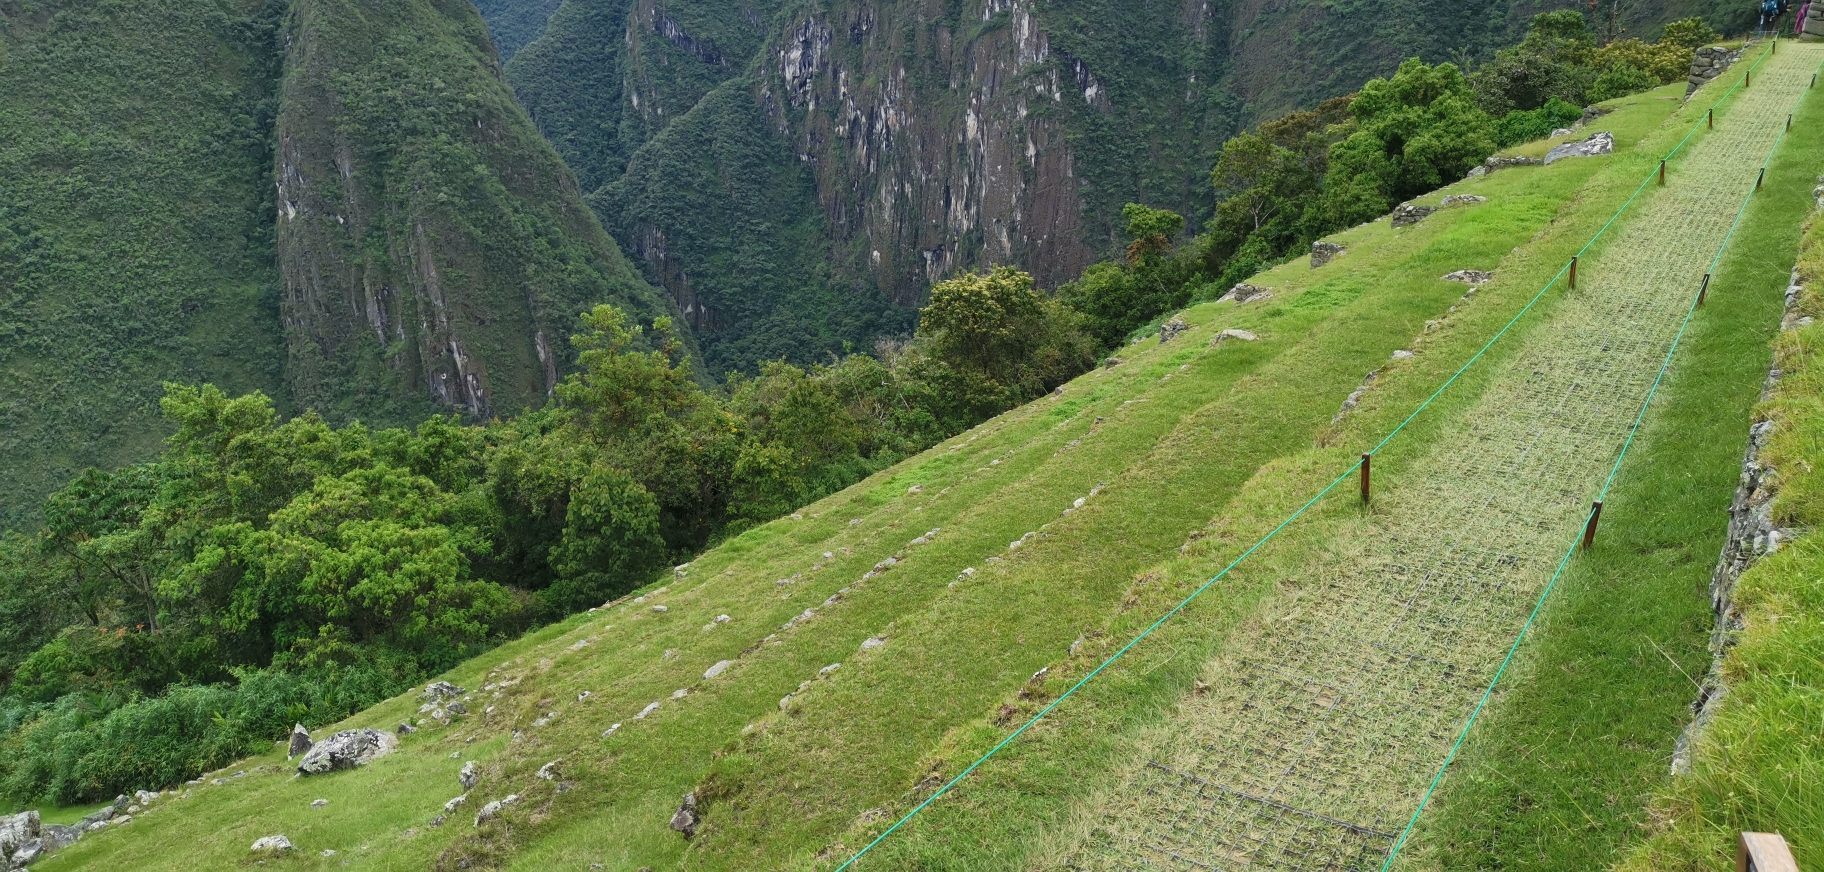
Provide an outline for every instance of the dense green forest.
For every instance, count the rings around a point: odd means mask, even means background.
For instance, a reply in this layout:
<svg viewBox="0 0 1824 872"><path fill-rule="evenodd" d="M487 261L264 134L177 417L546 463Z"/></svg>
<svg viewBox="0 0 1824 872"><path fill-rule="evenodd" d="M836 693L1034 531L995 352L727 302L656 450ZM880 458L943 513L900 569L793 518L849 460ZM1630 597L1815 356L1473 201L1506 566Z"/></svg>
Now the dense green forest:
<svg viewBox="0 0 1824 872"><path fill-rule="evenodd" d="M1661 42L1602 41L1581 13L1539 15L1524 40L1470 71L1415 59L1339 98L1229 138L1203 175L1217 209L1193 235L1182 213L1130 202L1122 208L1120 256L1092 266L1053 296L1040 292L1031 274L1003 266L933 283L910 339L805 365L777 359L710 385L678 322L601 303L580 317L548 404L484 424L430 414L410 429L333 421L314 409L293 416L262 391L168 382L156 404L169 436L155 460L67 474L38 511L41 527L0 542L0 796L73 802L176 781L239 756L298 723L330 723L524 630L624 594L716 542L824 496L1005 410L1043 395L1150 331L1159 318L1309 248L1310 242L1461 177L1497 149L1582 114L1584 104L1683 77L1670 61L1716 35L1697 19L1669 24ZM733 133L687 118L659 136L698 136L701 150L739 149L740 91L718 85L727 98ZM754 250L725 251L746 271L782 270ZM712 224L716 206L688 201L645 208L704 208Z"/></svg>

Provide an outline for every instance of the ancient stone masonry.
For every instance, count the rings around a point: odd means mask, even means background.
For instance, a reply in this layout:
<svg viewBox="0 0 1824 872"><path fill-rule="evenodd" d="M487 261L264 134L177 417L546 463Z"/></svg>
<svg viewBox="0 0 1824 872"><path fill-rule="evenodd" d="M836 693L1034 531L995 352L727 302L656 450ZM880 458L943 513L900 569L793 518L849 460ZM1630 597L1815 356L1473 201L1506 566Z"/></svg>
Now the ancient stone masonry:
<svg viewBox="0 0 1824 872"><path fill-rule="evenodd" d="M1774 430L1774 421L1759 421L1751 427L1736 491L1730 506L1727 536L1709 587L1715 621L1710 644L1714 659L1693 706L1695 717L1677 741L1672 766L1674 775L1689 772L1693 743L1712 718L1717 703L1728 690L1722 673L1723 657L1744 625L1733 594L1740 576L1759 559L1777 551L1792 535L1777 525L1771 511L1778 481L1778 471L1763 464L1760 456ZM1804 287L1796 268L1787 292L1782 331L1808 325L1811 319L1798 317L1798 303ZM1763 385L1762 398L1769 398L1783 375L1776 362Z"/></svg>
<svg viewBox="0 0 1824 872"><path fill-rule="evenodd" d="M1742 57L1744 50L1740 49L1733 50L1720 46L1700 47L1695 51L1690 74L1687 99L1701 86L1725 72Z"/></svg>
<svg viewBox="0 0 1824 872"><path fill-rule="evenodd" d="M1809 35L1824 37L1824 5L1815 2L1810 5L1808 15L1804 24L1804 32Z"/></svg>

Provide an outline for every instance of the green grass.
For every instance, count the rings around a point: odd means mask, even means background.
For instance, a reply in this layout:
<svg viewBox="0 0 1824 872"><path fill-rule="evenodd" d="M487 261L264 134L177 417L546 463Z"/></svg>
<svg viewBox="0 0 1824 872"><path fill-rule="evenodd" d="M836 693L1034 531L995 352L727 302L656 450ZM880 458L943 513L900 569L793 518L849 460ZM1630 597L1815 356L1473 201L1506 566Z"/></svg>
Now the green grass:
<svg viewBox="0 0 1824 872"><path fill-rule="evenodd" d="M1657 786L1650 837L1618 866L1626 870L1718 870L1732 868L1735 834L1744 830L1781 832L1792 846L1801 868L1811 868L1824 859L1824 746L1818 726L1824 719L1824 637L1818 630L1824 623L1824 543L1804 530L1824 521L1820 499L1824 482L1814 471L1824 459L1824 373L1816 359L1824 328L1815 323L1782 333L1774 342L1776 362L1785 374L1770 398L1757 409L1757 417L1775 425L1759 461L1776 472L1773 516L1777 525L1803 533L1743 573L1733 595L1744 626L1721 666L1728 690L1693 748L1691 774ZM1798 313L1815 317L1824 313L1818 294L1824 275L1824 222L1814 217L1805 238L1799 266L1806 285ZM1809 206L1817 161L1807 168L1774 176L1783 207ZM1765 254L1771 262L1784 252L1773 248ZM1813 125L1819 114L1814 106L1809 114Z"/></svg>
<svg viewBox="0 0 1824 872"><path fill-rule="evenodd" d="M1718 272L1708 304L1695 318L1651 413L1653 422L1636 442L1605 505L1599 546L1573 563L1514 671L1443 785L1418 833L1408 868L1547 869L1596 868L1614 862L1650 822L1648 797L1665 784L1674 740L1691 718L1690 705L1709 666L1709 581L1720 550L1750 417L1769 364L1768 340L1774 333L1812 180L1824 162L1824 143L1794 136L1783 145ZM1824 100L1812 99L1794 125L1824 120Z"/></svg>
<svg viewBox="0 0 1824 872"><path fill-rule="evenodd" d="M1194 330L1165 347L1152 342L1122 350L1123 364L1078 378L1059 395L1014 411L788 518L750 531L709 552L647 601L576 616L454 670L449 678L473 690L511 675L524 681L476 703L496 710L409 737L400 753L359 772L296 781L272 769L196 789L117 832L100 833L41 865L50 870L118 862L218 867L241 862L254 839L282 831L303 849L296 865L420 869L428 862L535 869L584 865L754 869L815 865L819 851L885 825L869 809L896 810L928 771L952 773L1006 730L991 721L1003 701L1030 711L1018 693L1035 670L1051 665L1054 682L1150 617L1235 542L1249 539L1348 462L1342 449L1315 449L1344 395L1455 305L1465 288L1437 277L1459 268L1516 270L1457 313L1471 322L1426 338L1411 381L1435 385L1438 368L1467 355L1558 267L1557 248L1585 237L1627 194L1608 174L1634 175L1643 157L1625 156L1494 176L1458 187L1491 196L1491 203L1442 211L1414 229L1394 231L1381 221L1342 234L1351 253L1322 271L1295 261L1262 277L1277 293L1263 304L1204 304L1185 313ZM1180 631L1109 676L1104 698L1054 727L1065 757L1039 742L1015 745L1032 768L986 771L994 783L1031 782L1030 799L982 796L994 813L966 823L954 817L974 792L933 807L944 827L909 833L908 849L939 851L988 819L1001 828L984 857L1020 856L1038 824L1056 819L1105 767L1111 740L1148 722L1188 682L1218 628L1241 626L1271 589L1263 569L1214 594ZM465 814L436 829L427 824L456 791L454 750L482 760L488 773L468 808L513 791L527 797L497 824L477 830ZM1676 104L1649 94L1612 117L1623 150L1656 128ZM699 789L708 823L690 844L664 826L681 795ZM389 727L417 710L408 697L359 715L350 725ZM1414 387L1392 390L1368 428L1411 406ZM1148 571L1189 539L1201 539L1166 575ZM1225 327L1253 329L1261 341L1208 344ZM567 793L531 774L559 757ZM863 582L871 566L895 554L903 562ZM724 658L737 665L710 682L699 676ZM779 628L809 606L819 615L790 631ZM1011 553L1007 543L1032 530L1046 535ZM1088 641L1070 667L1059 665L1078 636ZM1103 483L1108 486L1067 516L1062 511ZM857 651L870 636L886 636L884 649ZM935 527L942 530L928 545L905 544ZM632 717L653 700L662 706L645 721ZM273 756L233 767L276 766ZM949 587L968 566L978 573Z"/></svg>

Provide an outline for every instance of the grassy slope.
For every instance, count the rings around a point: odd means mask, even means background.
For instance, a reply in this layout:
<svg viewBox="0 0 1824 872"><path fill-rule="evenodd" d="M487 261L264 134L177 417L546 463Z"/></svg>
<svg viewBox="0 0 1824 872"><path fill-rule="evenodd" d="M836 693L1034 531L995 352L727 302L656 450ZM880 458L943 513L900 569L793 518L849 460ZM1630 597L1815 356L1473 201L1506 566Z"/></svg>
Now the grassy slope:
<svg viewBox="0 0 1824 872"><path fill-rule="evenodd" d="M603 862L608 867L774 868L802 864L852 826L881 827L871 808L894 809L929 767L948 774L1005 729L989 722L1002 700L1013 700L1035 669L1057 663L1077 636L1089 636L1087 658L1158 610L1159 602L1303 494L1342 452L1310 448L1350 389L1455 303L1463 287L1436 278L1457 267L1515 269L1516 282L1492 286L1415 360L1409 385L1396 379L1368 427L1409 406L1462 349L1481 342L1560 261L1557 251L1626 196L1597 160L1498 175L1464 186L1494 199L1481 207L1446 210L1411 231L1370 224L1342 235L1353 251L1318 272L1297 261L1267 275L1276 299L1242 308L1212 303L1186 313L1195 330L1171 344L1131 347L1125 364L1077 379L1062 394L1008 414L788 518L752 531L705 555L660 593L551 627L453 671L449 678L471 688L510 676L524 681L476 702L495 711L408 737L400 754L355 773L293 781L274 755L240 764L250 775L205 788L49 860L42 869L76 868L134 857L140 865L224 866L241 860L254 838L283 831L305 850L298 864L421 869L429 856L530 869ZM1198 630L1237 622L1267 589L1259 577L1214 594L1185 627L1185 657L1147 655L1142 671L1111 674L1100 702L1069 710L1143 724L1188 681L1186 666L1200 662ZM1008 847L1025 851L1033 823L1053 819L1082 774L1054 764L1010 776L1036 778L1035 805L988 819L1010 823ZM457 791L453 753L483 761L487 774L468 808L439 829L426 824ZM692 847L664 826L682 793L703 787L708 824ZM1655 127L1675 102L1643 97L1612 121L1624 147ZM473 807L512 791L527 797L497 825L472 828ZM417 701L399 698L349 722L385 728L412 714ZM1167 574L1143 572L1198 535L1209 537ZM1261 341L1208 344L1226 326L1256 330ZM1075 729L1063 737L1106 755L1104 734ZM567 793L532 774L559 757ZM875 562L896 554L904 562L858 584ZM945 850L943 827L908 844ZM779 627L809 606L819 615L790 631ZM1006 544L1031 530L1046 534L1011 554ZM736 665L710 682L699 675L724 658ZM1067 517L1059 513L1103 482L1108 486ZM860 641L884 635L886 647L858 654ZM935 527L942 529L929 545L904 544ZM644 721L632 717L653 700L662 706ZM1208 520L1236 516L1210 536ZM979 573L950 588L965 566ZM1543 229L1541 242L1508 251ZM1632 176L1638 158L1616 160Z"/></svg>
<svg viewBox="0 0 1824 872"><path fill-rule="evenodd" d="M1814 176L1824 164L1824 141L1795 136L1784 143L1717 274L1709 304L1694 320L1658 400L1653 425L1637 440L1605 509L1600 547L1573 564L1512 677L1443 786L1420 833L1412 867L1507 869L1595 868L1612 862L1648 822L1648 795L1664 785L1674 739L1689 720L1694 683L1708 669L1708 589L1740 467L1743 437L1770 359L1766 342L1776 329L1793 253ZM1809 99L1794 128L1824 121L1824 99Z"/></svg>
<svg viewBox="0 0 1824 872"><path fill-rule="evenodd" d="M211 381L234 393L259 389L282 399L280 330L271 231L269 124L275 67L268 42L276 16L262 13L258 0L0 3L0 528L34 525L40 497L88 466L115 467L154 454L166 429L156 407L161 381Z"/></svg>
<svg viewBox="0 0 1824 872"><path fill-rule="evenodd" d="M1734 592L1746 628L1723 663L1729 690L1694 749L1692 775L1660 785L1652 836L1619 867L1628 870L1719 870L1732 868L1734 835L1744 829L1784 833L1802 868L1814 868L1824 857L1824 746L1818 726L1824 719L1824 620L1824 544L1815 533L1805 533L1743 574ZM1774 393L1755 413L1776 426L1760 462L1778 471L1774 517L1780 527L1814 528L1824 521L1818 466L1824 463L1824 401L1824 372L1815 356L1824 341L1824 325L1815 323L1783 333L1774 342L1776 361L1785 374ZM1824 222L1814 217L1805 238L1799 265L1806 285L1799 313L1815 318L1824 313L1819 291L1824 278ZM1810 166L1772 176L1783 209L1808 206L1817 161ZM1769 274L1790 248L1764 252ZM1814 99L1809 122L1815 130L1821 113Z"/></svg>

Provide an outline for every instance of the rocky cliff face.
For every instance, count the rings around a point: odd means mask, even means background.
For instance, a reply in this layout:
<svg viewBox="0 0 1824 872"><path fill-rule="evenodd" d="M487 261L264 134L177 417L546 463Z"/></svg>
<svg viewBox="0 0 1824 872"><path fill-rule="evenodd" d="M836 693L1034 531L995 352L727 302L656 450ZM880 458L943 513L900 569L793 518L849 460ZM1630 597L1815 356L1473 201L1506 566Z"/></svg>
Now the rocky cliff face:
<svg viewBox="0 0 1824 872"><path fill-rule="evenodd" d="M1212 206L1206 175L1223 140L1254 121L1354 89L1414 54L1434 61L1486 53L1515 39L1538 4L1517 0L1263 3L1253 0L835 0L567 0L507 71L520 97L578 174L603 220L696 326L715 369L783 356L811 360L842 343L911 327L910 312L931 282L961 269L1012 262L1052 287L1120 247L1119 209L1130 200L1179 210L1195 221ZM1680 12L1674 2L1650 10L1661 18ZM526 6L533 0L493 0L491 5Z"/></svg>
<svg viewBox="0 0 1824 872"><path fill-rule="evenodd" d="M456 409L475 419L512 412L543 401L560 376L577 315L594 303L613 302L645 320L668 311L656 293L634 273L583 202L573 176L512 101L481 20L467 0L296 0L284 33L285 67L277 129L277 247L283 282L281 308L289 353L287 374L297 403L343 418L398 420L414 409Z"/></svg>

